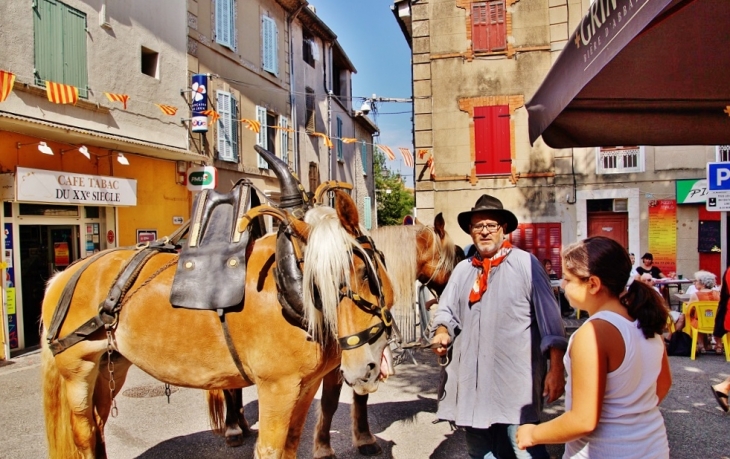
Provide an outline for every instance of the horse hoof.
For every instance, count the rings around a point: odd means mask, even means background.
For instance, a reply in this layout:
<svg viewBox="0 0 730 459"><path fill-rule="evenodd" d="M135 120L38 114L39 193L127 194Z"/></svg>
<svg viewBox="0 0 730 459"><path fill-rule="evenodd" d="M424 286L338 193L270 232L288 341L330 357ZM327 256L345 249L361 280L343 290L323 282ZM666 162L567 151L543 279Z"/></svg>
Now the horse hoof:
<svg viewBox="0 0 730 459"><path fill-rule="evenodd" d="M243 445L243 437L245 436L240 434L238 435L227 436L225 439L226 445L229 447L238 447Z"/></svg>
<svg viewBox="0 0 730 459"><path fill-rule="evenodd" d="M376 442L371 444L367 444L358 446L358 450L361 455L367 456L371 456L378 455L382 453L382 449Z"/></svg>

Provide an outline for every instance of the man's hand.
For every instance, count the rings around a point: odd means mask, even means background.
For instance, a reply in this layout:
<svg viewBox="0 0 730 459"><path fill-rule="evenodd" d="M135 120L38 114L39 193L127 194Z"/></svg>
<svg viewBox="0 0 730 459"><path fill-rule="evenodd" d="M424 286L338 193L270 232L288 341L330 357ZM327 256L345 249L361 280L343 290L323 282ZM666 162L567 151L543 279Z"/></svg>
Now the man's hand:
<svg viewBox="0 0 730 459"><path fill-rule="evenodd" d="M451 343L451 339L447 329L440 325L437 329L435 334L431 341L432 344L439 344L440 346L432 348L434 353L440 356L446 355L448 349L448 345Z"/></svg>
<svg viewBox="0 0 730 459"><path fill-rule="evenodd" d="M547 403L551 403L558 399L565 392L565 370L563 362L563 358L565 351L550 348L550 368L545 378L544 385L543 397L547 397Z"/></svg>

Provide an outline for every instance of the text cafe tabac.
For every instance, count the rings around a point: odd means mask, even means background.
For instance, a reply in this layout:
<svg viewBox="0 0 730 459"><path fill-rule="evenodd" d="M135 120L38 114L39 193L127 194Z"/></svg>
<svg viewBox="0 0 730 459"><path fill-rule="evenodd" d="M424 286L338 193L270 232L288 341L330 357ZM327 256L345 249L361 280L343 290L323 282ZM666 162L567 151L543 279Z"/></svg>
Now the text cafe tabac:
<svg viewBox="0 0 730 459"><path fill-rule="evenodd" d="M98 176L18 167L16 174L16 199L20 201L102 206L135 206L137 202L137 180L104 176Z"/></svg>

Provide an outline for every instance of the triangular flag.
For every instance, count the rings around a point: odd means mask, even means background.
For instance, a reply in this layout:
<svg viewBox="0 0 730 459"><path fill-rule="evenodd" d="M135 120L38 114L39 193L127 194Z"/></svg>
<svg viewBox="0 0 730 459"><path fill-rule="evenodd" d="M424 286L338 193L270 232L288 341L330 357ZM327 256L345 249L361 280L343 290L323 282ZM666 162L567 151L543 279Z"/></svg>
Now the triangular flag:
<svg viewBox="0 0 730 459"><path fill-rule="evenodd" d="M15 78L15 74L8 72L0 70L0 102L5 101L11 92L12 92Z"/></svg>
<svg viewBox="0 0 730 459"><path fill-rule="evenodd" d="M428 150L426 149L420 149L417 151L417 155L419 159L423 159L426 154L428 154Z"/></svg>
<svg viewBox="0 0 730 459"><path fill-rule="evenodd" d="M435 166L433 158L433 156L431 156L427 161L426 165L428 168L431 179L435 179L436 177L435 170Z"/></svg>
<svg viewBox="0 0 730 459"><path fill-rule="evenodd" d="M396 157L392 150L388 147L384 145L378 144L377 143L377 147L385 154L386 154L389 159L389 160L393 161L397 158Z"/></svg>
<svg viewBox="0 0 730 459"><path fill-rule="evenodd" d="M248 129L258 134L260 131L261 126L260 122L254 120L246 119L241 119L240 121L244 123Z"/></svg>
<svg viewBox="0 0 730 459"><path fill-rule="evenodd" d="M409 148L403 147L399 147L399 149L403 157L405 165L410 168L412 168L414 164L413 161L413 157L411 153Z"/></svg>
<svg viewBox="0 0 730 459"><path fill-rule="evenodd" d="M310 132L309 135L311 135L323 138L326 146L329 148L333 148L333 144L329 137L326 135L322 133L316 132Z"/></svg>
<svg viewBox="0 0 730 459"><path fill-rule="evenodd" d="M160 109L164 114L172 116L176 114L177 110L177 108L172 106L161 104L154 104L160 108Z"/></svg>
<svg viewBox="0 0 730 459"><path fill-rule="evenodd" d="M121 94L104 92L104 93L109 100L109 101L114 102L121 102L123 105L123 107L126 111L127 107L127 103L129 99L129 95L125 94Z"/></svg>
<svg viewBox="0 0 730 459"><path fill-rule="evenodd" d="M220 116L216 111L211 109L207 109L200 112L202 114L211 118L211 123L216 123L216 122L220 117Z"/></svg>
<svg viewBox="0 0 730 459"><path fill-rule="evenodd" d="M52 82L50 81L45 81L48 100L54 103L61 104L76 104L78 100L78 90L75 86Z"/></svg>
<svg viewBox="0 0 730 459"><path fill-rule="evenodd" d="M339 139L345 144L354 143L358 141L358 139L354 138L343 138Z"/></svg>

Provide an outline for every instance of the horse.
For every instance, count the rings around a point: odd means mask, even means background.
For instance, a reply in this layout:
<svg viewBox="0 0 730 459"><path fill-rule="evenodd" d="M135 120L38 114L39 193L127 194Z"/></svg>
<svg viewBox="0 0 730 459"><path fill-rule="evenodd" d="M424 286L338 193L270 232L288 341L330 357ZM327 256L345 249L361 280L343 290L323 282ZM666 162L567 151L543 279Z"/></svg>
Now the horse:
<svg viewBox="0 0 730 459"><path fill-rule="evenodd" d="M161 252L151 256L123 295L115 320L59 352L58 345L99 316L99 306L110 297L107 293L138 249L115 249L81 261L50 278L42 305L42 376L46 434L51 458L105 458L104 427L117 408L113 398L119 393L131 365L135 365L162 382L178 386L214 390L258 385L260 408L260 428L255 450L256 458L295 458L307 411L324 376L341 364L341 377L361 394L377 390L380 362L387 344L393 289L383 263L371 239L360 232L356 205L346 193L335 191L335 209L315 209L324 216L311 225L271 208L271 215L278 215L291 229L293 235L305 242L303 263L305 328L292 324L283 316L275 282L276 238L273 234L249 242L244 298L238 308L224 315L230 343L223 337L221 316L215 311L175 308L169 300L178 254ZM62 296L68 297L67 284L76 282L57 335L67 337L53 342L58 318L54 314ZM387 331L376 338L342 350L341 343L376 328Z"/></svg>
<svg viewBox="0 0 730 459"><path fill-rule="evenodd" d="M419 281L439 295L443 290L455 265L463 258L463 252L453 241L446 231L443 216L439 213L434 220L433 227L420 224L403 226L386 226L371 230L371 236L384 255L394 290L394 310L409 311L415 294L415 280ZM214 391L207 394L210 423L216 433L223 434L229 446L241 446L244 437L251 433L243 412L241 390L230 391ZM319 417L315 430L313 456L317 459L336 457L330 442L330 430L332 419L337 408L342 386L342 380L336 368L324 377ZM367 395L354 391L354 401L351 409L353 442L362 455L379 454L382 450L369 430L367 415Z"/></svg>

